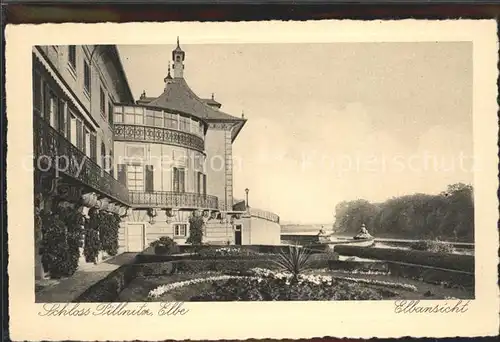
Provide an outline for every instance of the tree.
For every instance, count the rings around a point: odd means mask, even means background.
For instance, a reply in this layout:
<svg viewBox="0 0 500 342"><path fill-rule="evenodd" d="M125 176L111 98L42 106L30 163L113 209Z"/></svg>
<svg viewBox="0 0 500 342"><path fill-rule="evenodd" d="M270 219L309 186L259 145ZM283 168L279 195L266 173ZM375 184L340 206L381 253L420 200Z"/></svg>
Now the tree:
<svg viewBox="0 0 500 342"><path fill-rule="evenodd" d="M201 216L192 214L189 219L189 236L186 242L191 244L194 245L201 245L202 243L204 224L203 218Z"/></svg>
<svg viewBox="0 0 500 342"><path fill-rule="evenodd" d="M446 190L437 195L417 194L395 197L381 203L374 204L362 199L341 202L335 207L336 219L334 225L337 231L354 233L358 230L361 224L365 223L368 230L373 233L384 234L395 237L426 239L432 239L436 238L469 241L474 241L474 214L473 187L467 184L456 183L447 186Z"/></svg>

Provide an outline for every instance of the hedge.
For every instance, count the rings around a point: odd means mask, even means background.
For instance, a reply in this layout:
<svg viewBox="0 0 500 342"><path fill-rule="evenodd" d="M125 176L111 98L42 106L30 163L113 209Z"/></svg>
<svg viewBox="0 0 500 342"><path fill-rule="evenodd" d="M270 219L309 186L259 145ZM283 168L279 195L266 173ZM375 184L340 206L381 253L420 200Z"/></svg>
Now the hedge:
<svg viewBox="0 0 500 342"><path fill-rule="evenodd" d="M446 269L459 270L474 273L474 256L468 255L435 253L423 251L407 250L391 249L371 247L364 247L343 245L335 246L335 251L341 255L350 256L355 256L363 258L402 262L421 265L444 268Z"/></svg>
<svg viewBox="0 0 500 342"><path fill-rule="evenodd" d="M277 265L272 262L273 257L267 256L267 258L252 259L248 258L208 260L181 260L165 262L160 262L140 263L124 265L112 272L106 277L89 288L73 302L112 302L118 297L119 293L129 285L136 277L159 276L171 275L175 272L192 273L196 273L210 271L218 271L231 272L246 271L252 268L258 267L272 269L277 269ZM310 268L328 268L328 262L327 256L319 258L312 257Z"/></svg>
<svg viewBox="0 0 500 342"><path fill-rule="evenodd" d="M140 269L140 265L132 264L128 264L120 267L112 272L105 278L90 287L72 302L112 302L118 297L119 293L127 287L137 276L138 272Z"/></svg>
<svg viewBox="0 0 500 342"><path fill-rule="evenodd" d="M388 272L388 266L386 262L374 262L368 261L370 262L354 261L345 261L332 260L328 261L329 270L338 270L355 271L353 270L362 271L369 271L384 272Z"/></svg>
<svg viewBox="0 0 500 342"><path fill-rule="evenodd" d="M426 266L407 264L395 262L386 262L391 275L420 280L427 283L438 284L442 284L440 283L459 285L472 291L474 290L475 282L475 278L474 273L472 273L461 271L454 271L434 268Z"/></svg>

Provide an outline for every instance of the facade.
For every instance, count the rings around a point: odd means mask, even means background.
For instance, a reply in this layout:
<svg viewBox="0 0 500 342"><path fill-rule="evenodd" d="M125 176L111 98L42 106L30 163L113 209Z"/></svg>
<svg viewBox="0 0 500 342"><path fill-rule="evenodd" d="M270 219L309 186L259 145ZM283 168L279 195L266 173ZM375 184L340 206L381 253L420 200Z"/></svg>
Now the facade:
<svg viewBox="0 0 500 342"><path fill-rule="evenodd" d="M245 231L249 231L251 215L247 213L247 208L233 209L233 195L232 144L247 120L243 117L238 117L222 112L220 103L212 97L207 99L201 98L192 91L184 77L184 62L186 55L177 41L177 46L172 52L172 71L169 63L167 76L163 79L165 91L157 97L148 97L144 92L134 105L114 104L114 145L116 178L127 186L132 209L122 222L120 240L121 251L135 252L144 250L148 244L162 236L172 237L179 244L184 244L189 236L189 216L194 215L203 215L205 222L204 242L218 244L249 244L251 240L245 236ZM279 243L279 219L276 215L273 222L261 217L258 221L270 222L278 227L272 242ZM259 225L254 224L256 233Z"/></svg>
<svg viewBox="0 0 500 342"><path fill-rule="evenodd" d="M121 215L125 214L129 206L128 189L114 178L111 160L113 153L113 113L114 103L133 103L133 98L115 46L91 45L82 46L33 46L33 111L34 153L34 187L35 211L44 210L50 212L53 205L66 205L76 207L86 216L89 208L93 207ZM41 239L41 230L35 228L36 277L41 277L44 273L40 258L39 244Z"/></svg>
<svg viewBox="0 0 500 342"><path fill-rule="evenodd" d="M250 208L247 202L234 203L233 194L232 145L247 120L222 112L220 103L213 98L199 98L190 88L184 78L184 62L186 55L178 43L172 54L172 68L164 79L164 92L157 97L148 97L144 92L138 101L134 101L116 46L110 45L57 46L33 46L33 102L35 237L36 276L41 277L44 273L40 254L41 230L36 223L41 211L52 213L53 206L69 206L79 210L85 217L91 208L121 216L118 252L141 252L153 241L163 236L170 236L179 244L184 244L189 236L189 216L201 215L205 221L204 242L219 244L279 244L279 219L277 215ZM82 255L79 266L87 265Z"/></svg>

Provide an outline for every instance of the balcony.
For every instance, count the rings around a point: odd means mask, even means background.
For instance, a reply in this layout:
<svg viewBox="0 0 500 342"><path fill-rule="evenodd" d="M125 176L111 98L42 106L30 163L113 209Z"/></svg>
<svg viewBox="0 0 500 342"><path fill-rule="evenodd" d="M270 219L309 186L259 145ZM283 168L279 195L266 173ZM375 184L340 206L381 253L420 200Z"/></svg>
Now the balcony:
<svg viewBox="0 0 500 342"><path fill-rule="evenodd" d="M203 153L204 151L204 140L200 137L192 133L185 132L167 128L163 128L129 124L114 124L114 141L124 141L147 142L165 144L178 146L196 150Z"/></svg>
<svg viewBox="0 0 500 342"><path fill-rule="evenodd" d="M86 186L91 190L128 206L129 201L127 188L115 179L70 142L59 132L52 127L36 113L33 117L34 123L34 149L35 165L44 171L51 168L59 173Z"/></svg>
<svg viewBox="0 0 500 342"><path fill-rule="evenodd" d="M250 216L254 217L277 223L278 223L279 225L280 219L278 215L271 212L266 211L258 209L249 208Z"/></svg>
<svg viewBox="0 0 500 342"><path fill-rule="evenodd" d="M168 191L142 192L143 191L130 191L129 196L130 204L134 207L148 207L194 209L205 209L218 210L218 199L216 196L206 195L195 193L184 193Z"/></svg>

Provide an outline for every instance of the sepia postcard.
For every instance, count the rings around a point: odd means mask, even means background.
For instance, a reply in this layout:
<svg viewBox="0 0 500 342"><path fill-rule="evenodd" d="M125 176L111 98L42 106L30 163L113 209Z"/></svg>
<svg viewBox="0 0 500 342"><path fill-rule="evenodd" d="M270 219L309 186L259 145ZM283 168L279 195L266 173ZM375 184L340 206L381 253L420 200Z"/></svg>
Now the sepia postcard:
<svg viewBox="0 0 500 342"><path fill-rule="evenodd" d="M497 335L499 326L498 255L498 164L497 79L498 45L495 20L401 21L338 21L199 23L57 24L6 26L7 165L9 310L12 340L216 340L220 339L342 337L440 337Z"/></svg>

